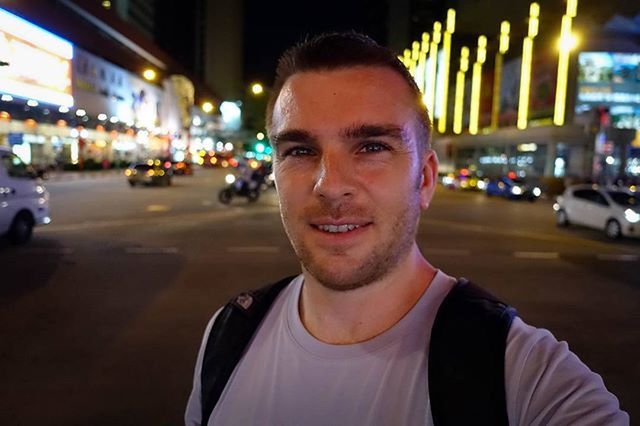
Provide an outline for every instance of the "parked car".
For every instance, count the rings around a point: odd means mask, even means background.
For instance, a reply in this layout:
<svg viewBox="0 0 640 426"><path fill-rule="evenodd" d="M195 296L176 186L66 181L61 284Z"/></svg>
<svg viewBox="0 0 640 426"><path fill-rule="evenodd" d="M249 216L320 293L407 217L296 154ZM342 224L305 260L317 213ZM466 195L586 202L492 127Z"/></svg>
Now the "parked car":
<svg viewBox="0 0 640 426"><path fill-rule="evenodd" d="M125 170L125 175L127 178L129 183L132 187L138 184L149 185L167 186L171 185L172 179L172 166L170 161L157 160L149 160L143 163L134 163Z"/></svg>
<svg viewBox="0 0 640 426"><path fill-rule="evenodd" d="M174 161L170 164L172 164L172 170L174 175L192 175L193 173L193 168L190 162L184 161Z"/></svg>
<svg viewBox="0 0 640 426"><path fill-rule="evenodd" d="M503 176L496 179L491 179L486 185L485 191L487 196L495 196L502 197L513 200L526 200L532 202L537 200L542 193L541 189L539 187L529 184L523 180L517 178L513 179Z"/></svg>
<svg viewBox="0 0 640 426"><path fill-rule="evenodd" d="M34 226L51 223L49 205L49 193L39 180L36 173L26 165L7 147L0 147L0 235L6 235L13 244L25 244L31 237Z"/></svg>
<svg viewBox="0 0 640 426"><path fill-rule="evenodd" d="M557 197L556 202L553 207L556 213L556 222L558 226L567 226L571 224L581 225L605 231L606 236L612 239L616 239L622 236L635 237L640 237L640 196L627 188L611 187L584 184L572 186L566 189L563 195Z"/></svg>

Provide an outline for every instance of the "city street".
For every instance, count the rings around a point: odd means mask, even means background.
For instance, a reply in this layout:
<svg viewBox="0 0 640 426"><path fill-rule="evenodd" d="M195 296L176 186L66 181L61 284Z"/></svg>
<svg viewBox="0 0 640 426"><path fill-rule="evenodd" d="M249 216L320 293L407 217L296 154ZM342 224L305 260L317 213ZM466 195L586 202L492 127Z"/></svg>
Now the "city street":
<svg viewBox="0 0 640 426"><path fill-rule="evenodd" d="M179 425L190 389L195 359L205 325L212 314L234 294L297 272L299 267L281 226L275 190L268 190L254 205L237 198L228 207L217 202L217 192L224 183L225 171L196 169L194 176L176 176L171 187L129 187L123 174L97 174L91 179L56 179L45 183L51 194L52 224L35 230L32 242L22 248L0 242L0 425ZM551 199L530 203L488 198L483 193L457 192L439 188L430 210L424 214L418 237L423 253L437 267L454 276L463 276L478 282L518 309L524 321L550 330L594 370L602 375L608 388L617 395L632 417L640 416L640 240L608 241L602 232L579 228L556 229Z"/></svg>

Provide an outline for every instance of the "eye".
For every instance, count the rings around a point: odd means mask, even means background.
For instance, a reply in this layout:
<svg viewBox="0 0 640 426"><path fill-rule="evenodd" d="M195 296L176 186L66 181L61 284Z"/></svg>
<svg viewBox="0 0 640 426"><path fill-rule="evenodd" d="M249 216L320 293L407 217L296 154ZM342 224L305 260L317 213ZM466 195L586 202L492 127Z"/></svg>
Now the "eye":
<svg viewBox="0 0 640 426"><path fill-rule="evenodd" d="M281 157L302 157L306 156L313 155L313 151L312 149L305 146L295 146L285 150L281 155Z"/></svg>
<svg viewBox="0 0 640 426"><path fill-rule="evenodd" d="M364 144L360 150L360 152L369 153L374 153L378 152L389 151L390 149L389 145L379 142L369 142Z"/></svg>

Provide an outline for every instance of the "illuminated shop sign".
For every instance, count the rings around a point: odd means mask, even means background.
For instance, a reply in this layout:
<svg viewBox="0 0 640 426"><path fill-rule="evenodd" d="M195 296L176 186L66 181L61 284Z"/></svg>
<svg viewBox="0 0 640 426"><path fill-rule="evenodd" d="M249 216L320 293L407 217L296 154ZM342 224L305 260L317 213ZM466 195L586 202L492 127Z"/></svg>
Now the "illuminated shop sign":
<svg viewBox="0 0 640 426"><path fill-rule="evenodd" d="M640 122L640 53L588 52L581 52L578 59L579 65L578 86L576 104L576 112L580 113L588 111L595 107L607 107L611 116L612 126L619 128L635 128Z"/></svg>
<svg viewBox="0 0 640 426"><path fill-rule="evenodd" d="M0 8L0 60L9 64L0 68L0 92L27 99L31 99L45 103L70 107L74 104L72 95L71 68L71 61L73 57L73 48L72 44L61 38L38 27L23 19Z"/></svg>

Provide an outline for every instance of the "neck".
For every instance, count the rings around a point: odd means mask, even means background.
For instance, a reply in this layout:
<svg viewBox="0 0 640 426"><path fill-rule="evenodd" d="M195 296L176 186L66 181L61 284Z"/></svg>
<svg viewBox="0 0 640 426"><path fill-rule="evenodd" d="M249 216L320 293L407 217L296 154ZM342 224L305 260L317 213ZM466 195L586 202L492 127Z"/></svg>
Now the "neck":
<svg viewBox="0 0 640 426"><path fill-rule="evenodd" d="M431 283L436 271L421 254L415 242L407 256L392 270L379 280L362 287L348 291L337 291L326 288L304 269L304 280L299 303L300 318L306 329L318 340L332 344L351 344L366 341L386 331L398 322L416 303Z"/></svg>

